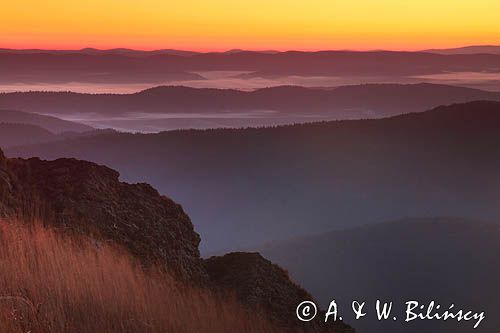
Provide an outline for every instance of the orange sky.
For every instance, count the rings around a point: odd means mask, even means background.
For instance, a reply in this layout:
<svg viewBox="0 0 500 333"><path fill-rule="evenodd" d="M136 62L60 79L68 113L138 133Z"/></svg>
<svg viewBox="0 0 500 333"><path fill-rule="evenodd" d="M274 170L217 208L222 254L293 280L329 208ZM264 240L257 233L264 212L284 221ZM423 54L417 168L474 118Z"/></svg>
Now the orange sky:
<svg viewBox="0 0 500 333"><path fill-rule="evenodd" d="M157 0L87 0L83 1L53 0L31 0L23 1L3 0L0 12L0 47L18 48L75 49L86 47L106 48L125 47L139 49L175 48L206 51L236 48L285 50L290 49L312 50L323 49L399 49L408 50L438 47L451 47L475 44L500 44L499 0L376 0L306 0L302 1L262 0L243 1L233 0L214 0L210 1L188 0L173 1Z"/></svg>

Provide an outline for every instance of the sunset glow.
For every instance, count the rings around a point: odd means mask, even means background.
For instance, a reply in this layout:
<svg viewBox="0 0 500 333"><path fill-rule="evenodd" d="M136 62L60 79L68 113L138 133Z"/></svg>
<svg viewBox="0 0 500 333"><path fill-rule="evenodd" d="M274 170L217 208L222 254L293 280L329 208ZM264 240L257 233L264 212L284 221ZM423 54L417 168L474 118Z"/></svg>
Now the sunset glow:
<svg viewBox="0 0 500 333"><path fill-rule="evenodd" d="M215 0L211 1L187 0L179 1L144 0L74 1L53 0L45 1L30 0L26 1L4 1L0 13L0 47L11 48L75 49L87 47L106 48L125 47L139 49L154 49L171 48L207 51L236 48L255 49L297 49L306 50L329 49L392 49L411 50L438 47L451 47L475 44L500 44L500 25L498 21L500 2L496 0L464 0L444 1L426 0L416 1L378 0L339 1L333 0L288 1L281 0L271 1L258 0L246 1Z"/></svg>

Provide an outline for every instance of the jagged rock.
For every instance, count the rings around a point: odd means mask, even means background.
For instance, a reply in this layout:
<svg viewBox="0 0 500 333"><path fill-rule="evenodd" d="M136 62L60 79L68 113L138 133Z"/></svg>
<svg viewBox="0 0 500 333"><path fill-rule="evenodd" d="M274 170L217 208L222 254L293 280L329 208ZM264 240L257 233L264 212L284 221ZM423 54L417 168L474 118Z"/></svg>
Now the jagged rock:
<svg viewBox="0 0 500 333"><path fill-rule="evenodd" d="M326 324L322 322L319 315L315 321L302 323L296 317L296 308L302 301L312 300L312 296L306 291L291 281L286 271L262 257L259 253L234 252L220 257L212 257L203 261L210 277L212 285L216 288L230 292L235 292L240 301L257 309L262 309L272 322L277 323L286 331L325 332L354 332L349 326L341 322L334 323L330 322Z"/></svg>
<svg viewBox="0 0 500 333"><path fill-rule="evenodd" d="M180 277L186 280L199 281L206 281L206 273L201 265L198 247L200 238L181 206L161 195L148 184L129 184L120 182L118 172L103 166L73 159L61 159L53 161L45 161L35 158L26 160L20 159L5 159L2 153L0 161L4 166L0 168L0 189L2 196L1 210L4 215L41 215L45 221L49 220L58 226L88 234L96 234L105 239L115 241L146 262L163 262Z"/></svg>

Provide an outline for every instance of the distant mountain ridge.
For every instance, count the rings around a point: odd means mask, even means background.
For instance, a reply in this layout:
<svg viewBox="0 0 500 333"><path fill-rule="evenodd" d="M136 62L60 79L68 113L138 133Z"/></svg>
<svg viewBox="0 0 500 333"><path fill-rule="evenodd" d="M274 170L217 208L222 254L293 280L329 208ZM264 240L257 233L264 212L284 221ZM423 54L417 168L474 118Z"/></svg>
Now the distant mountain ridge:
<svg viewBox="0 0 500 333"><path fill-rule="evenodd" d="M372 84L345 86L329 89L318 89L295 86L286 86L258 89L254 91L245 91L226 89L200 89L177 86L160 86L132 94L83 94L67 92L32 92L0 94L0 108L24 110L35 113L55 114L62 116L74 113L110 115L133 113L204 113L253 111L257 110L276 111L280 114L323 115L333 116L337 119L351 119L384 117L398 114L425 110L437 105L466 102L477 100L489 100L500 101L500 92L490 92L469 88L421 83L404 85L394 84Z"/></svg>
<svg viewBox="0 0 500 333"><path fill-rule="evenodd" d="M162 49L149 51L129 49L127 48L102 49L90 48L85 48L77 50L60 50L38 49L14 49L0 48L0 53L25 54L52 54L56 55L71 54L77 54L100 55L112 54L128 56L135 57L155 55L163 54L170 55L189 56L200 53L199 52L171 49Z"/></svg>
<svg viewBox="0 0 500 333"><path fill-rule="evenodd" d="M184 70L171 61L163 61L167 59L189 59L183 56L173 55L154 55L142 57L135 57L112 53L98 54L87 54L83 53L67 54L33 53L0 53L0 69L2 73L0 83L26 83L49 82L56 83L75 82L98 83L121 83L162 82L170 80L203 80L201 76Z"/></svg>
<svg viewBox="0 0 500 333"><path fill-rule="evenodd" d="M204 80L202 76L194 73L202 71L249 71L251 74L242 74L241 78L259 77L294 76L367 76L396 77L437 74L451 72L497 72L500 62L500 54L467 54L445 55L421 52L371 51L362 52L344 51L331 51L309 52L289 51L276 53L248 51L224 53L201 53L188 56L174 52L163 54L153 54L145 56L129 56L130 51L122 51L93 54L98 51L67 54L0 52L0 69L3 73L0 82L110 82L118 83L133 82L166 82L174 80Z"/></svg>
<svg viewBox="0 0 500 333"><path fill-rule="evenodd" d="M251 52L269 54L273 54L285 52L294 52L291 50L286 51L268 50L248 50L235 48L225 51L213 51L205 52L188 50L176 49L137 50L137 49L124 48L100 49L89 47L87 48L68 50L42 49L22 49L0 48L0 53L31 54L41 53L52 54L118 54L130 56L143 56L163 54L172 55L189 56L199 54L227 54L245 52ZM442 48L426 49L419 52L425 52L443 54L478 54L482 53L489 54L499 54L500 45L469 45L467 46L452 48ZM308 51L311 52L368 52L366 51L347 50L343 49L341 50L328 50ZM372 50L371 52L399 52L392 50Z"/></svg>
<svg viewBox="0 0 500 333"><path fill-rule="evenodd" d="M457 54L500 54L500 45L474 45L472 46L468 46L455 48L443 49L431 49L425 50L422 52L426 52L446 55Z"/></svg>

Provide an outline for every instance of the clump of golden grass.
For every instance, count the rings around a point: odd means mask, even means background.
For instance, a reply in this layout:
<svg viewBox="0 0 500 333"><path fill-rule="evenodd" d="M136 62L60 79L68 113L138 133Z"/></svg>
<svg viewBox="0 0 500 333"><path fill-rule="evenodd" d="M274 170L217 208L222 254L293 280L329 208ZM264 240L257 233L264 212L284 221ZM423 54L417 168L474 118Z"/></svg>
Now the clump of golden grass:
<svg viewBox="0 0 500 333"><path fill-rule="evenodd" d="M146 271L125 251L108 244L101 244L89 238L64 236L59 232L36 225L30 225L0 221L0 332L132 332L136 333L147 332L271 332L271 327L267 321L255 313L249 312L233 298L217 296L207 290L184 286L166 273Z"/></svg>

